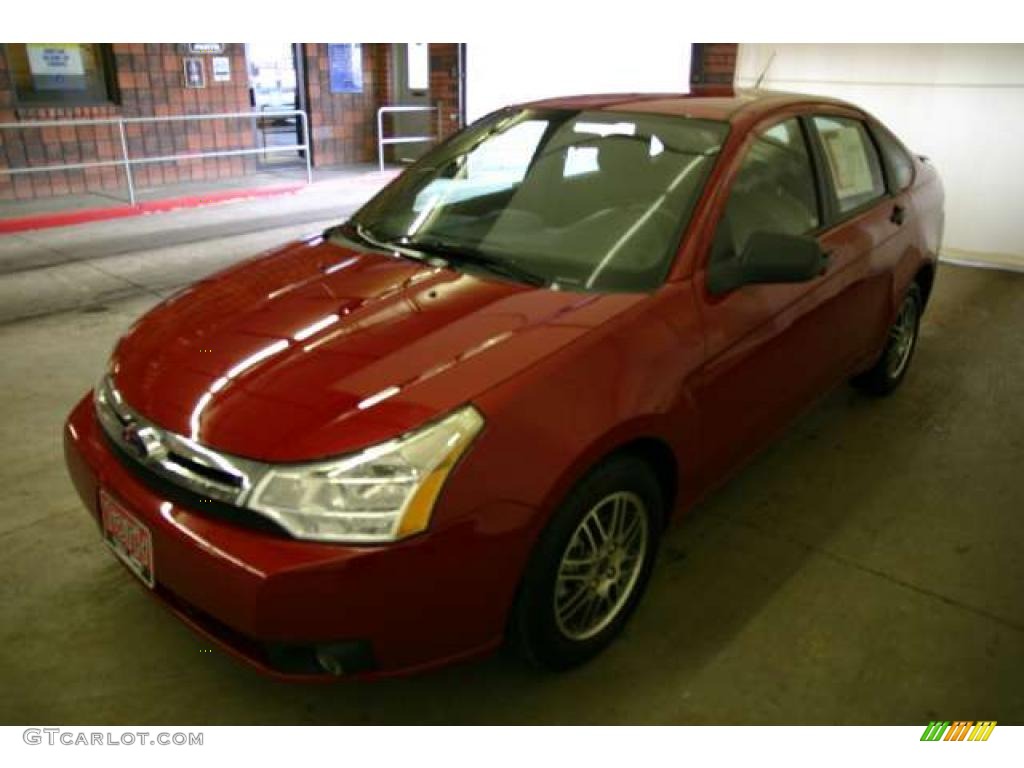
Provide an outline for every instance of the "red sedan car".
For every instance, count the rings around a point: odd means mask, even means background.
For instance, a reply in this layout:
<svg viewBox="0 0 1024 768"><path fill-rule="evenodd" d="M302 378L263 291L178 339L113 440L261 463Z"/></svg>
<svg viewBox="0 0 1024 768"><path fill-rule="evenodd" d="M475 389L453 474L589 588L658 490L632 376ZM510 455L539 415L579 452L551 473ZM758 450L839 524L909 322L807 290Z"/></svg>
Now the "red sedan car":
<svg viewBox="0 0 1024 768"><path fill-rule="evenodd" d="M75 485L110 548L149 589L195 629L268 673L292 677L368 676L413 671L486 653L509 639L529 660L561 669L591 658L620 631L642 596L664 526L690 508L820 395L847 378L871 394L889 393L906 374L932 284L943 225L943 192L937 173L866 112L837 100L775 93L589 96L541 102L496 112L449 139L404 172L346 223L203 280L148 313L119 341L103 379L72 411L66 429L66 458Z"/></svg>

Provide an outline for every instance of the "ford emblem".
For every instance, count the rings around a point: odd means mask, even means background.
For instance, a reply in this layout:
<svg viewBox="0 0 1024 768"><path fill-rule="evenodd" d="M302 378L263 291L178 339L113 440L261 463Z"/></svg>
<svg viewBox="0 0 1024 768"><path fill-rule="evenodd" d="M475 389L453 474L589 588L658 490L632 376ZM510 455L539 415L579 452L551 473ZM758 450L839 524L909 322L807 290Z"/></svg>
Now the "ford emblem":
<svg viewBox="0 0 1024 768"><path fill-rule="evenodd" d="M144 460L148 459L151 454L151 448L139 425L134 423L130 423L123 428L122 435L122 439L125 445L133 451L139 459Z"/></svg>

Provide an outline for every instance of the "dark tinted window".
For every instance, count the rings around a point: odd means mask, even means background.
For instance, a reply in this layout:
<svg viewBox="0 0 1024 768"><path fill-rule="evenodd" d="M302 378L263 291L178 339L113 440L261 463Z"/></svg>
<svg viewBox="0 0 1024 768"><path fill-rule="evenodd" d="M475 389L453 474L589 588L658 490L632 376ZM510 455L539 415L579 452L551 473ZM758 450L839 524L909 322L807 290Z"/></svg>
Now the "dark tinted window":
<svg viewBox="0 0 1024 768"><path fill-rule="evenodd" d="M892 177L892 184L894 191L901 191L909 186L913 178L913 161L911 157L898 140L885 127L874 123L874 133L884 155Z"/></svg>
<svg viewBox="0 0 1024 768"><path fill-rule="evenodd" d="M838 117L816 116L813 121L821 139L840 213L846 213L884 195L885 189L879 156L864 124L858 120Z"/></svg>
<svg viewBox="0 0 1024 768"><path fill-rule="evenodd" d="M729 258L742 252L751 234L761 231L799 235L812 231L820 225L814 176L805 140L798 120L791 119L780 123L759 134L745 156L731 188L726 208L717 230L712 259Z"/></svg>

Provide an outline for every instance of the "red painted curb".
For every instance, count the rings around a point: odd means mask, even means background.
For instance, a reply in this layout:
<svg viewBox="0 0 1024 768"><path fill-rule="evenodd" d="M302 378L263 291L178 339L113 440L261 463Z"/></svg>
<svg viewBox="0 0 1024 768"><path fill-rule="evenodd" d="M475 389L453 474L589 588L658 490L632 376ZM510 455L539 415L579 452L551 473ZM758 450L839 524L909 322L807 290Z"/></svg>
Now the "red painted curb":
<svg viewBox="0 0 1024 768"><path fill-rule="evenodd" d="M238 199L264 197L290 193L307 186L302 183L289 184L245 189L222 190L196 195L141 202L133 206L127 205L104 208L94 208L42 214L0 220L0 234L65 226L83 223L130 217L157 212L163 212L176 209L196 207Z"/></svg>

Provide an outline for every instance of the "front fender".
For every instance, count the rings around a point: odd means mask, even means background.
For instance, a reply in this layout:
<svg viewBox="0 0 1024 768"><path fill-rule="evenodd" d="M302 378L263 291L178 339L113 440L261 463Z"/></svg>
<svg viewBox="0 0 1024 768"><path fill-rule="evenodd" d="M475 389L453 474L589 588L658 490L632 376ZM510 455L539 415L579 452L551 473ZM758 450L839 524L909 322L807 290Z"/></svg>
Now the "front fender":
<svg viewBox="0 0 1024 768"><path fill-rule="evenodd" d="M671 454L682 503L693 496L687 470L696 466L697 411L687 384L699 366L704 352L698 317L693 307L689 283L665 287L627 311L593 329L568 347L481 397L478 403L490 425L479 445L481 468L490 467L489 487L503 498L538 509L545 521L573 486L602 458L637 440L651 440ZM496 477L493 467L505 467L508 471Z"/></svg>

